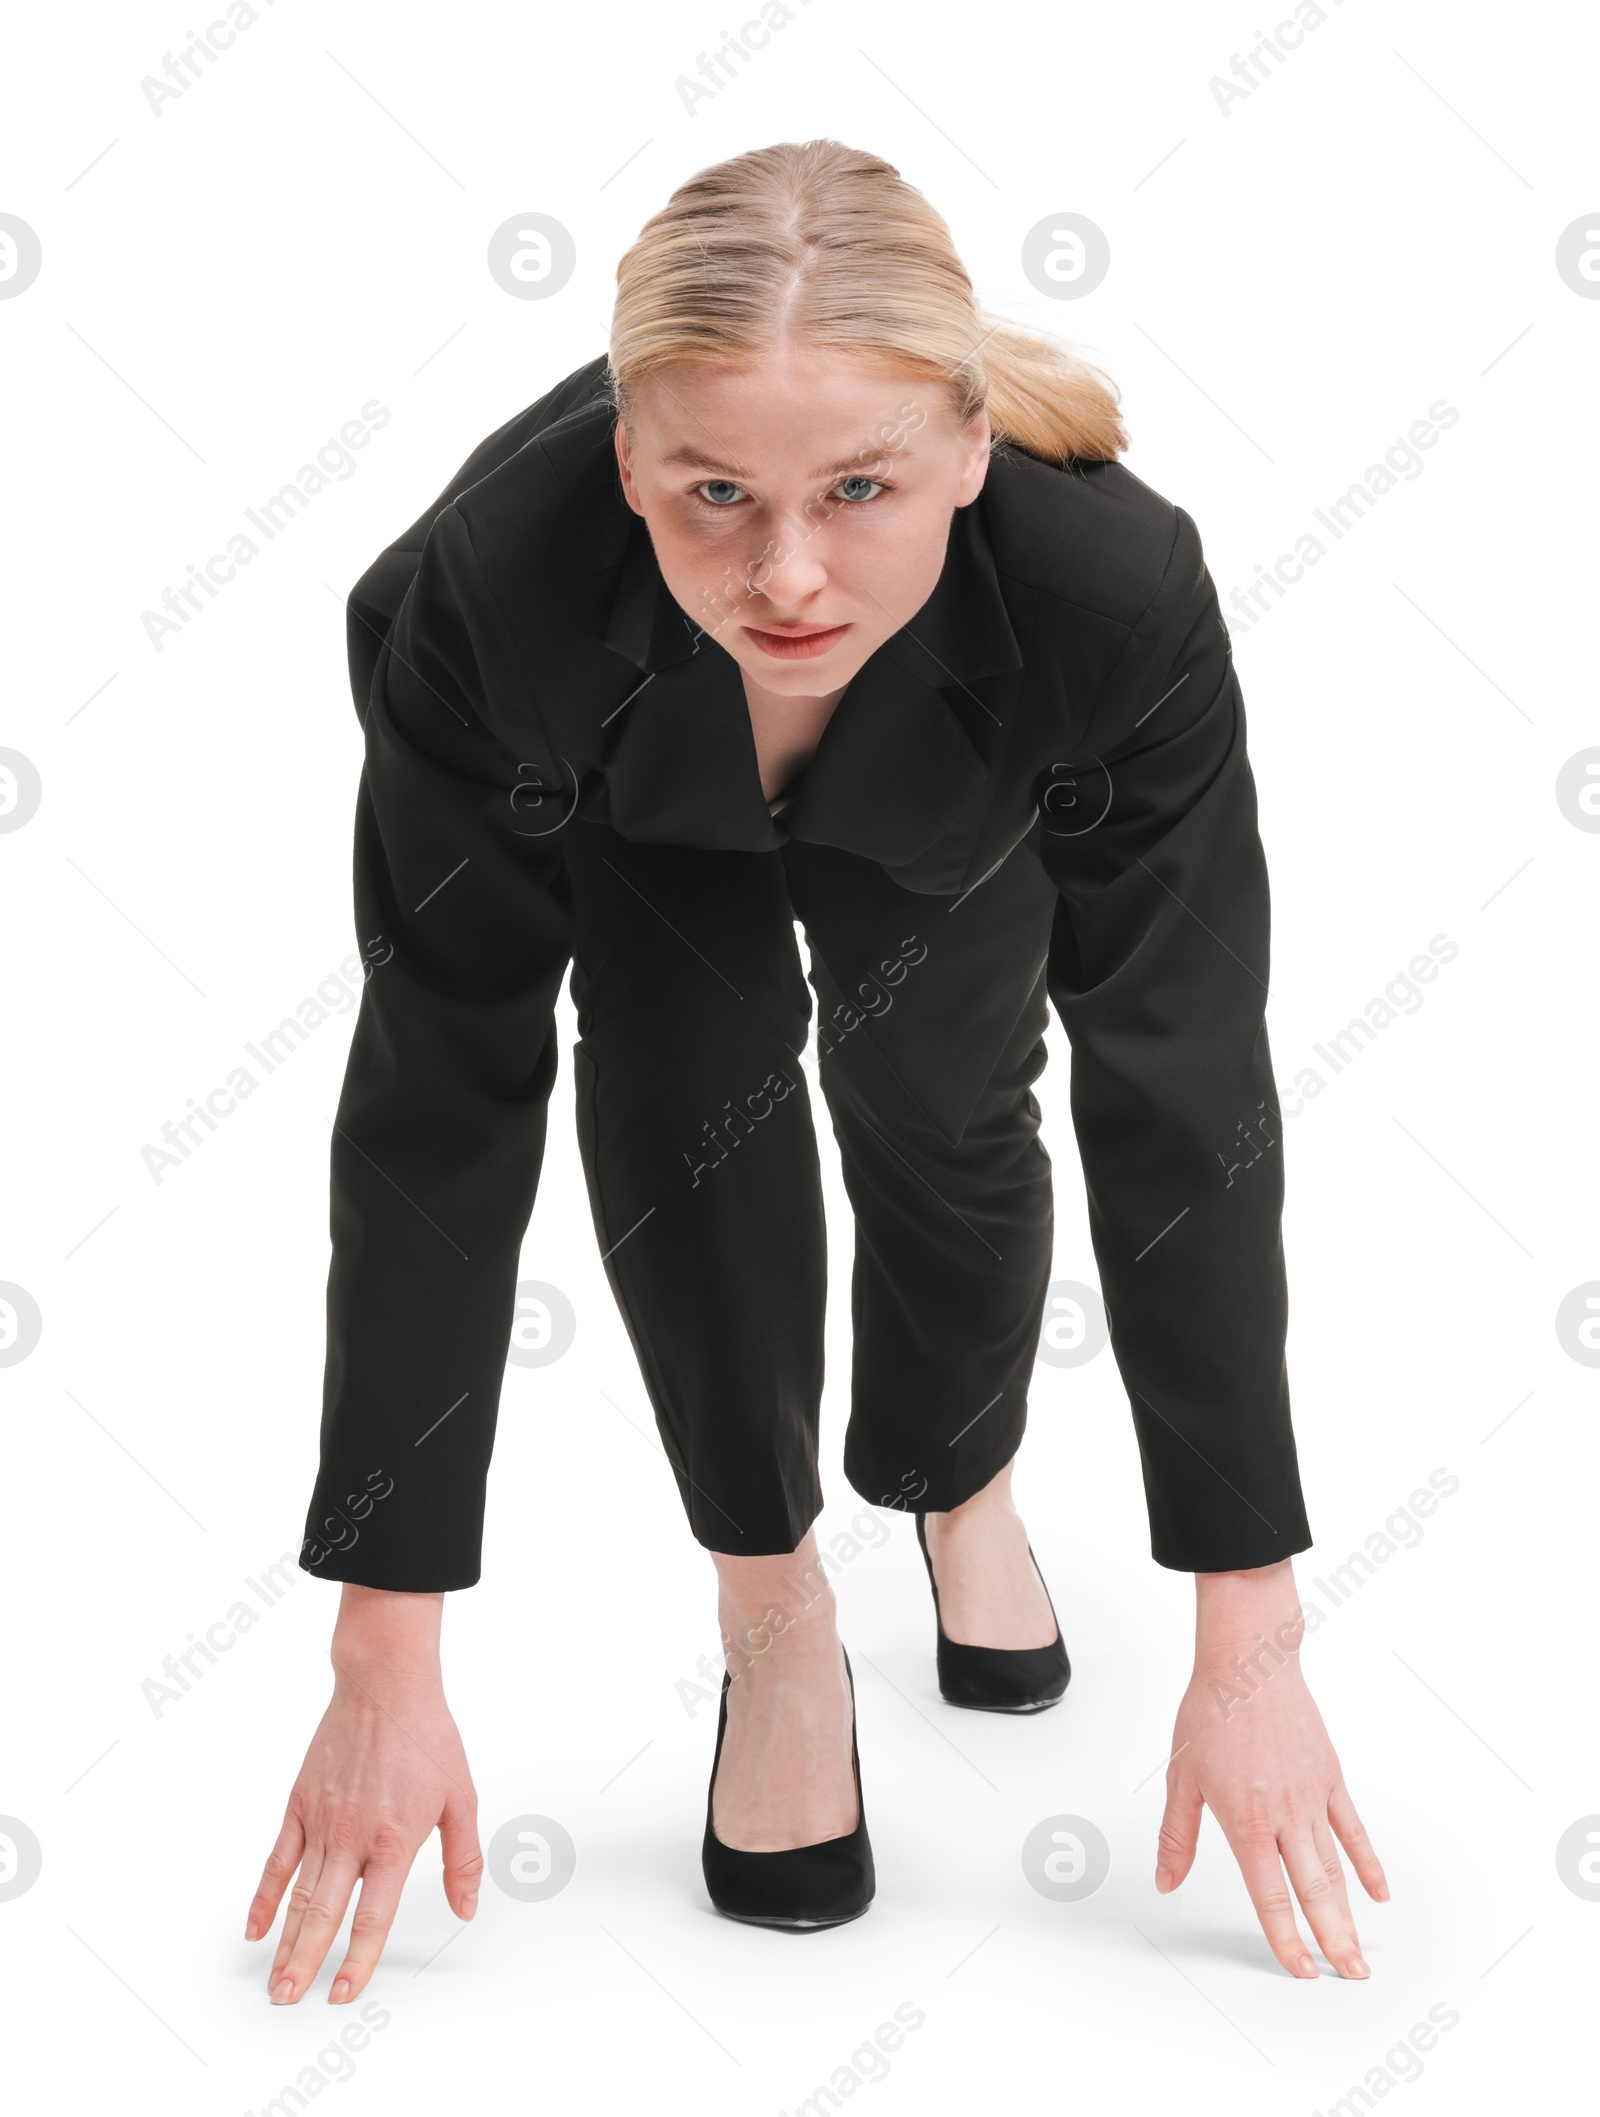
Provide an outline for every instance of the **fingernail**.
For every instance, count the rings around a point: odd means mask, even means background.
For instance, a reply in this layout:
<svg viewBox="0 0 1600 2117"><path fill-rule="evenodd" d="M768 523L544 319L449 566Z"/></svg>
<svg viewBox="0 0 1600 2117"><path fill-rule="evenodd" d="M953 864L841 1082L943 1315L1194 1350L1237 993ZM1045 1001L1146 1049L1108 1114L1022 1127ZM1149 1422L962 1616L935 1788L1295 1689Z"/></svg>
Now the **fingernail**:
<svg viewBox="0 0 1600 2117"><path fill-rule="evenodd" d="M1309 1953L1303 1953L1298 1959L1296 1967L1296 1974L1304 1978L1319 1978L1320 1973L1313 1959Z"/></svg>
<svg viewBox="0 0 1600 2117"><path fill-rule="evenodd" d="M464 1898L462 1916L468 1920L475 1915L478 1903L478 1896L476 1892Z"/></svg>
<svg viewBox="0 0 1600 2117"><path fill-rule="evenodd" d="M342 1976L335 1980L330 1992L330 2003L338 2004L348 1999L351 1991L350 1980Z"/></svg>
<svg viewBox="0 0 1600 2117"><path fill-rule="evenodd" d="M1347 1975L1364 1978L1370 1975L1369 1967L1358 1952L1352 1952L1346 1959L1345 1967Z"/></svg>
<svg viewBox="0 0 1600 2117"><path fill-rule="evenodd" d="M1170 1872L1164 1868L1157 1868L1155 1879L1158 1892L1165 1893L1170 1890L1171 1884Z"/></svg>
<svg viewBox="0 0 1600 2117"><path fill-rule="evenodd" d="M252 1941L257 1938L260 1930L252 1919L247 1924L245 1931L245 1938Z"/></svg>
<svg viewBox="0 0 1600 2117"><path fill-rule="evenodd" d="M273 1990L271 1997L274 2004L282 2004L292 1998L294 1987L292 1978L283 1978Z"/></svg>

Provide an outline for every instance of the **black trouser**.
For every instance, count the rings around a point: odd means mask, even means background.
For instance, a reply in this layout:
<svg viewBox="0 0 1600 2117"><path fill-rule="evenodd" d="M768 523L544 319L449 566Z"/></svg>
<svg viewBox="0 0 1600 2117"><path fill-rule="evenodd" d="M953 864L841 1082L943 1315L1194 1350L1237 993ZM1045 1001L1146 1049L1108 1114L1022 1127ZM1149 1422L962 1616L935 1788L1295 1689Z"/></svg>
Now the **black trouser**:
<svg viewBox="0 0 1600 2117"><path fill-rule="evenodd" d="M1030 850L1020 846L993 879L961 900L916 896L854 856L792 842L766 855L644 844L575 818L565 852L575 918L572 981L581 1037L575 1053L578 1133L599 1244L696 1540L717 1551L754 1556L792 1551L822 1505L817 1462L826 1272L823 1196L810 1101L801 1063L812 1013L794 930L805 926L817 1003L820 1076L855 1218L852 1404L845 1446L846 1476L869 1503L947 1511L983 1487L1018 1449L1050 1272L1053 1228L1051 1173L1031 1086L1045 1064L1045 956L1055 898Z"/></svg>

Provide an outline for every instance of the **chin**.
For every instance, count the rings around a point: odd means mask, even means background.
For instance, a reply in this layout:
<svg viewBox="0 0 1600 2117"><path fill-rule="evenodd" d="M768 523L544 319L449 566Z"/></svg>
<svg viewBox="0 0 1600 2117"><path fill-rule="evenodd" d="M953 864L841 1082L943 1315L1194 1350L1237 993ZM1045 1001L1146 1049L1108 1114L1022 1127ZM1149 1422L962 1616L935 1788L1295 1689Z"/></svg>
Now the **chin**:
<svg viewBox="0 0 1600 2117"><path fill-rule="evenodd" d="M779 695L810 697L838 690L850 681L867 657L825 656L806 662L771 662L757 653L740 665L764 690Z"/></svg>

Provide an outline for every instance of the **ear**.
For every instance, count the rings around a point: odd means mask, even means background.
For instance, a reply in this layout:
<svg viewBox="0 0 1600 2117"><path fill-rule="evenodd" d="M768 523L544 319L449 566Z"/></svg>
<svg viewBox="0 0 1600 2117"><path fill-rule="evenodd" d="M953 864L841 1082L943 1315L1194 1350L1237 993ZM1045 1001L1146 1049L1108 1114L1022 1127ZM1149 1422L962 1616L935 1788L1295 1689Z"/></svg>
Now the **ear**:
<svg viewBox="0 0 1600 2117"><path fill-rule="evenodd" d="M968 453L963 468L955 502L958 507L970 504L982 489L988 473L992 443L992 432L986 408L981 408L963 430L963 439Z"/></svg>
<svg viewBox="0 0 1600 2117"><path fill-rule="evenodd" d="M629 506L641 516L644 512L632 471L630 458L631 440L624 422L619 418L614 427L614 440L623 492Z"/></svg>

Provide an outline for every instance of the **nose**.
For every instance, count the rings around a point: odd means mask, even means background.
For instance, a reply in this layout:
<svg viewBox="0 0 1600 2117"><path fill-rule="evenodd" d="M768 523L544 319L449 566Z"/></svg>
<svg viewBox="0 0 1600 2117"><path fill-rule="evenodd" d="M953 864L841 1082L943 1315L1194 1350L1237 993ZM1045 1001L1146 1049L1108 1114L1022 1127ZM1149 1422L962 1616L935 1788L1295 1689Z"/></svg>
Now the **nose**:
<svg viewBox="0 0 1600 2117"><path fill-rule="evenodd" d="M774 605L774 616L781 612L798 615L803 604L826 585L828 574L812 541L801 528L781 532L750 564L747 577L750 591Z"/></svg>

